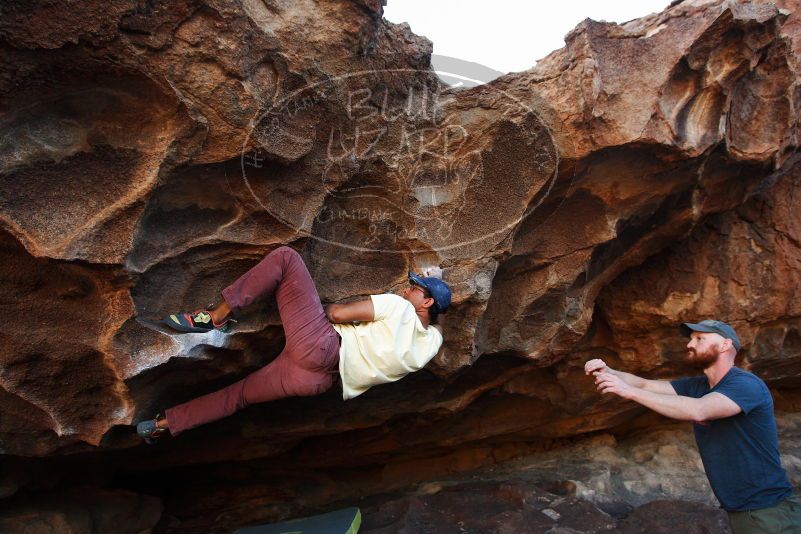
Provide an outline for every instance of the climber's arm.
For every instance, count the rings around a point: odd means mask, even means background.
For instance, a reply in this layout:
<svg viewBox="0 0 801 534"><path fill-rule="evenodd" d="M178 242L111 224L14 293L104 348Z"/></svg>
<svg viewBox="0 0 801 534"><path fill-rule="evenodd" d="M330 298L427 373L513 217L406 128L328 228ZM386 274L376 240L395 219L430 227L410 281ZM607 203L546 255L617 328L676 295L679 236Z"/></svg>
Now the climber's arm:
<svg viewBox="0 0 801 534"><path fill-rule="evenodd" d="M375 317L373 304L370 298L365 300L343 304L331 304L325 307L325 312L328 320L333 323L348 323L356 321L362 322L373 321Z"/></svg>

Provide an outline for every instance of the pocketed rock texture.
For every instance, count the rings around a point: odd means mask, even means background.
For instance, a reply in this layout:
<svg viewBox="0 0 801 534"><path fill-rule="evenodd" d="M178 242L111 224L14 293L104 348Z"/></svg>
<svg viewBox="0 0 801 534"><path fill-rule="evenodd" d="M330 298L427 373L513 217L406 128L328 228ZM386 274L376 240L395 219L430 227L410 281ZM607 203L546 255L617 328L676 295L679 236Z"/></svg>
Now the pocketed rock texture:
<svg viewBox="0 0 801 534"><path fill-rule="evenodd" d="M309 2L185 0L162 4L135 0L38 2L0 4L0 395L0 526L105 531L130 516L130 530L212 531L363 503L370 530L420 532L463 522L467 531L520 531L519 524L554 532L661 531L660 516L681 515L710 532L726 530L705 507L713 504L696 458L673 465L692 486L650 483L646 472L612 470L607 482L592 487L593 467L609 443L643 444L635 463L660 453L665 420L620 400L601 398L582 371L583 362L596 355L625 370L663 379L686 374L677 323L715 317L730 321L744 342L740 363L767 381L782 412L781 430L794 440L801 401L801 306L794 297L801 278L801 160L798 153L799 63L801 44L796 2L676 1L663 12L622 24L585 20L566 36L566 44L531 68L472 88L444 87L430 67L431 42L383 19L379 0ZM446 343L428 369L344 403L337 388L317 397L263 404L148 449L139 445L130 425L171 405L234 382L279 354L284 339L274 307L267 301L244 313L231 333L177 335L156 324L165 313L203 306L268 252L284 244L302 251L325 303L402 288L408 270L439 264L454 292L452 309L444 318ZM552 476L506 481L486 473L511 461L543 466ZM793 484L801 483L798 454L784 450ZM572 461L587 465L586 471L564 470ZM494 512L471 516L483 503Z"/></svg>

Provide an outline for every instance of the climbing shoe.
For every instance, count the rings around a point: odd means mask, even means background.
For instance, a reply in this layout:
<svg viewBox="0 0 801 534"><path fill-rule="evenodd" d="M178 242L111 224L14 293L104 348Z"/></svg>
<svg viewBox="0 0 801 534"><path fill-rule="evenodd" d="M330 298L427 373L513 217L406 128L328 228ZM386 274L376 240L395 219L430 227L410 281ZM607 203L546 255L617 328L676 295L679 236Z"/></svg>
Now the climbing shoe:
<svg viewBox="0 0 801 534"><path fill-rule="evenodd" d="M156 440L168 432L168 428L162 428L158 427L159 415L156 419L141 421L136 426L137 434L144 439L145 443L151 444Z"/></svg>
<svg viewBox="0 0 801 534"><path fill-rule="evenodd" d="M190 313L186 312L181 312L169 315L163 319L163 323L175 330L186 333L204 333L215 329L223 331L227 331L229 324L233 320L228 318L220 324L214 322L209 312L209 308Z"/></svg>

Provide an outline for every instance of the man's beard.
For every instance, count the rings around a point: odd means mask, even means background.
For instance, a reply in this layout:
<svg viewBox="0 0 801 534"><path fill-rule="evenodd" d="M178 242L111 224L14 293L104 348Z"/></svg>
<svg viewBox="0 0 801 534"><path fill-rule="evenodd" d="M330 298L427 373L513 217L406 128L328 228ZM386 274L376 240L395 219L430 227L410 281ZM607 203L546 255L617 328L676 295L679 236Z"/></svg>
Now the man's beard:
<svg viewBox="0 0 801 534"><path fill-rule="evenodd" d="M716 363L719 357L719 353L713 349L700 354L693 349L688 349L687 358L688 363L693 367L699 369L704 370Z"/></svg>

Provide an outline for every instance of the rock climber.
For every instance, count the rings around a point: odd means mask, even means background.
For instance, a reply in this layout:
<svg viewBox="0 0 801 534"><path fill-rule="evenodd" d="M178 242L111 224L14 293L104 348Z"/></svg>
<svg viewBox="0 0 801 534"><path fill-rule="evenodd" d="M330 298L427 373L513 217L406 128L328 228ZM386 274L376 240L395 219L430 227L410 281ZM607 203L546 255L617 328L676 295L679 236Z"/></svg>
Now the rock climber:
<svg viewBox="0 0 801 534"><path fill-rule="evenodd" d="M735 366L735 357L742 345L734 329L726 323L715 320L704 320L698 323L685 323L680 326L681 333L690 340L687 345L687 361L705 375L671 380L650 380L610 368L602 359L592 359L585 364L585 373L594 375L598 390L632 400L667 417L693 422L695 438L709 483L722 508L727 512L734 534L771 533L801 533L801 499L793 493L793 488L781 464L773 400L765 383L756 376Z"/></svg>
<svg viewBox="0 0 801 534"><path fill-rule="evenodd" d="M423 368L437 353L443 341L442 329L437 316L446 312L451 304L451 289L439 277L442 271L435 267L433 273L408 273L409 285L402 290L401 295L387 294L371 295L368 299L346 304L331 304L324 309L309 272L300 255L291 248L284 246L271 252L256 265L221 292L221 300L209 309L171 314L164 319L165 323L178 332L207 332L228 327L232 316L261 299L275 296L286 340L283 350L272 362L230 386L167 409L163 415L137 424L137 433L149 442L167 433L177 435L187 430L228 416L249 405L292 396L308 396L321 394L331 388L337 374L341 381L344 400L352 399L375 385L396 381L409 373Z"/></svg>

